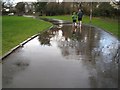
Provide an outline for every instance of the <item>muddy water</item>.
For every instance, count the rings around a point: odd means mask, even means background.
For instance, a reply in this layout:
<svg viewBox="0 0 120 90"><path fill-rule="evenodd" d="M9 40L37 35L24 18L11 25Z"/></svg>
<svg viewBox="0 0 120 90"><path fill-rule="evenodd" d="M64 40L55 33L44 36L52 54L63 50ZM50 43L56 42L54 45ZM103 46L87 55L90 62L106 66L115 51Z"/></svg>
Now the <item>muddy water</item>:
<svg viewBox="0 0 120 90"><path fill-rule="evenodd" d="M41 34L37 37L30 41L22 47L17 50L5 59L3 63L3 88L111 88L118 87L118 62L119 64L118 57L118 46L119 42L116 38L105 32L100 29L85 25L84 25L80 28L81 27L74 28L72 25L68 24L64 24L66 25L59 24L61 25L54 26L52 29L45 32Z"/></svg>

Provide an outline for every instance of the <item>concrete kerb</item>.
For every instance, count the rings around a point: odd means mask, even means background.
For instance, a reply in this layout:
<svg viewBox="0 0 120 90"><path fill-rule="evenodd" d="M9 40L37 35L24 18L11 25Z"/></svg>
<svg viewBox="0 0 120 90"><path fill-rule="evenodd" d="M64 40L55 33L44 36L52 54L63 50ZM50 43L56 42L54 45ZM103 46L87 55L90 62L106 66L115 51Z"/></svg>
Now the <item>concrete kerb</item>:
<svg viewBox="0 0 120 90"><path fill-rule="evenodd" d="M45 30L44 30L41 32L32 36L21 43L10 50L1 57L0 58L0 64L3 60L4 59L16 50L24 45L31 40L38 36L42 33L46 31L51 29L52 27L53 29L53 24L49 29Z"/></svg>

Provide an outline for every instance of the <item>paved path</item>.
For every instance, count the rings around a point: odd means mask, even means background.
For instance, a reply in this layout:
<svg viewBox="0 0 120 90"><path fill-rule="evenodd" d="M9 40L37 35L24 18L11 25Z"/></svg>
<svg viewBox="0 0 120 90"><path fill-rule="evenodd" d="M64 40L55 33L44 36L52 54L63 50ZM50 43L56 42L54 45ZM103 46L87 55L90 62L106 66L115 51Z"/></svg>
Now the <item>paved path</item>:
<svg viewBox="0 0 120 90"><path fill-rule="evenodd" d="M100 29L85 25L82 25L82 27L75 28L70 24L62 24L64 23L59 24L59 20L57 23L56 24L52 29L47 31L30 41L22 47L18 49L4 60L3 65L3 88L111 88L118 87L118 55L117 53L119 41L114 37L108 33ZM54 21L50 21L55 23L55 19Z"/></svg>

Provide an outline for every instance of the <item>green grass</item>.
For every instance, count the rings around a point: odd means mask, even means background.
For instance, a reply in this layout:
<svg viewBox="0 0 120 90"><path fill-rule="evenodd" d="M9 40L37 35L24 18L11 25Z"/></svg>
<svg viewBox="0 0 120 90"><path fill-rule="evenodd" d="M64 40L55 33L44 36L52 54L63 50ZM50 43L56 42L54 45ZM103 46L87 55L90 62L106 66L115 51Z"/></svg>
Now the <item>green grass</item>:
<svg viewBox="0 0 120 90"><path fill-rule="evenodd" d="M2 34L2 55L4 54L12 48L16 46L17 45L31 36L35 34L39 33L39 32L49 28L52 24L44 21L31 18L24 17L20 16L3 16L2 19L2 31L3 29Z"/></svg>
<svg viewBox="0 0 120 90"><path fill-rule="evenodd" d="M106 19L95 17L93 17L92 20L92 25L96 26L105 30L112 33L114 35L120 38L120 34L118 32L118 21L116 20L110 19ZM72 23L72 19L70 15L66 15L64 16L43 16L41 17L51 18L64 20L71 21ZM83 23L88 24L90 24L90 20L88 16L84 16L83 19Z"/></svg>

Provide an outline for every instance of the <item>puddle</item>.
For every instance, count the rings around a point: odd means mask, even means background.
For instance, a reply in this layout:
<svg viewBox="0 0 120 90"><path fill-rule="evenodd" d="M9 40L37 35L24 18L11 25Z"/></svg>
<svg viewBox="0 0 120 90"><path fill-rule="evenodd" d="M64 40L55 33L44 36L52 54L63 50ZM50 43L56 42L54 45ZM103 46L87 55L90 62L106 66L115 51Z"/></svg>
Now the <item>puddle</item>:
<svg viewBox="0 0 120 90"><path fill-rule="evenodd" d="M92 27L85 25L81 26L83 27L74 28L71 24L67 24L63 25L62 23L58 25L47 31L30 41L21 48L20 48L13 53L4 60L3 67L3 88L117 88L118 86L118 57L119 59L118 46L119 42L116 38L109 34L97 28Z"/></svg>

